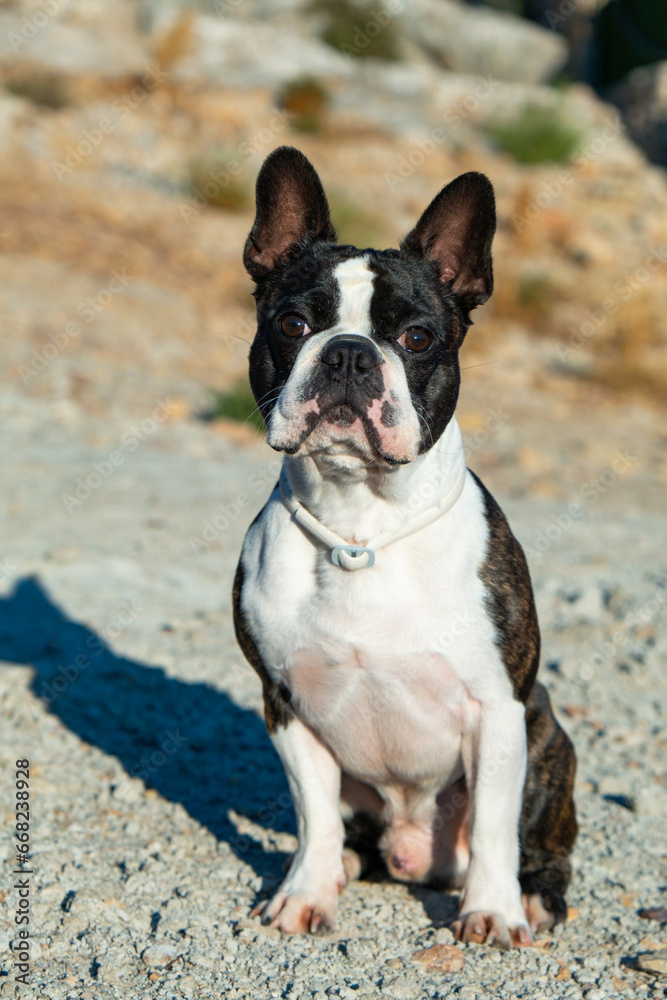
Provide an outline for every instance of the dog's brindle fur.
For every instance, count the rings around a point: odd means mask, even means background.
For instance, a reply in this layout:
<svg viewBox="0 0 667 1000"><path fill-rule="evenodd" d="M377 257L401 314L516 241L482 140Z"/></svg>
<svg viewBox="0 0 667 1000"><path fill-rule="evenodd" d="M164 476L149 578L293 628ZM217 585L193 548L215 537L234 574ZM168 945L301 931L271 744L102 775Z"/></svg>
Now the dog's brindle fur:
<svg viewBox="0 0 667 1000"><path fill-rule="evenodd" d="M489 530L487 555L478 572L485 588L487 611L495 627L496 642L517 700L525 704L528 762L520 824L520 882L533 928L564 919L566 911L563 895L570 878L569 854L577 832L572 796L575 760L571 743L554 718L546 689L536 680L540 642L536 613L525 557L502 512L482 483L474 476L483 496ZM295 206L265 170L258 183L258 215L246 248L246 266L258 284L259 331L250 353L252 387L266 418L274 402L264 397L281 379L280 370L291 371L296 344L281 342L266 350L265 318L275 312L277 302L287 294L291 311L297 311L299 296L306 288L311 295L330 273L322 265L330 253L335 234L328 219L328 209L316 184L306 231L319 234L309 241L302 237L295 245L292 234L266 234L282 197L284 214L299 214ZM458 393L459 370L455 356L469 324L469 310L490 295L492 284L490 265L490 240L479 236L471 255L486 266L486 279L471 281L456 295L456 279L444 284L439 304L446 303L449 351L454 357L440 358L442 376L433 387L419 369L406 371L411 391L429 401L434 418L429 441L424 434L420 450L429 448L452 418ZM272 734L290 725L296 714L288 685L276 682L263 662L242 607L243 567L239 562L233 592L235 629L241 649L262 680L267 730ZM366 251L378 287L393 280L412 282L411 293L415 296L414 275L402 267L402 256L416 251L415 242L433 216L435 201L401 249L373 257L373 251ZM393 302L390 294L374 296L374 328L397 329L402 318L382 305ZM310 389L312 399L331 392L331 406L337 406L336 389L328 385L325 372L314 379ZM272 157L290 160L293 171L308 171L295 151L282 150ZM434 296L427 280L416 290L425 312ZM364 424L371 445L379 452L380 443L375 427ZM355 248L335 248L340 260L360 253ZM383 406L381 422L389 426L393 419L392 406ZM376 816L368 816L375 840L382 832ZM335 302L335 290L322 287L322 302ZM368 390L370 397L380 398L385 390L380 376L377 388ZM289 289L284 288L285 260L292 266ZM394 256L392 274L383 269L382 258ZM348 413L342 411L338 421L343 424ZM306 438L312 428L303 428Z"/></svg>
<svg viewBox="0 0 667 1000"><path fill-rule="evenodd" d="M259 676L262 683L265 720L268 732L273 733L281 726L286 726L294 716L289 689L284 686L279 685L272 681L258 651L247 624L241 605L241 595L243 584L243 567L239 561L235 575L233 586L233 610L235 630L238 643L246 658Z"/></svg>

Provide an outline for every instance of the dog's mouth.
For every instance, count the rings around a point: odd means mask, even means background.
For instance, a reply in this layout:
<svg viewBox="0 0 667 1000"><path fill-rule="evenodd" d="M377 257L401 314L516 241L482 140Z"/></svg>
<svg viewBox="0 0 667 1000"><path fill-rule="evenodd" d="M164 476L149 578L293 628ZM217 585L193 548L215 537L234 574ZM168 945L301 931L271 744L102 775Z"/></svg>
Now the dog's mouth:
<svg viewBox="0 0 667 1000"><path fill-rule="evenodd" d="M370 401L366 404L345 401L323 406L319 412L309 414L310 418L307 437L314 435L320 440L329 439L333 442L349 441L359 448L380 454L382 450L377 432L369 415Z"/></svg>
<svg viewBox="0 0 667 1000"><path fill-rule="evenodd" d="M308 452L326 452L332 454L346 454L351 458L355 456L366 461L371 460L390 466L403 463L408 460L394 455L383 446L383 441L371 417L371 401L365 409L346 402L335 404L318 413L310 412L309 417L309 425L301 442Z"/></svg>
<svg viewBox="0 0 667 1000"><path fill-rule="evenodd" d="M351 428L355 421L359 420L363 422L365 415L358 412L346 402L332 407L321 415L321 420L325 423L343 428Z"/></svg>
<svg viewBox="0 0 667 1000"><path fill-rule="evenodd" d="M305 423L300 436L299 445L307 444L318 449L330 444L337 446L346 443L358 450L368 453L376 451L379 443L372 424L365 411L347 402L338 402L321 408L319 404L307 413Z"/></svg>

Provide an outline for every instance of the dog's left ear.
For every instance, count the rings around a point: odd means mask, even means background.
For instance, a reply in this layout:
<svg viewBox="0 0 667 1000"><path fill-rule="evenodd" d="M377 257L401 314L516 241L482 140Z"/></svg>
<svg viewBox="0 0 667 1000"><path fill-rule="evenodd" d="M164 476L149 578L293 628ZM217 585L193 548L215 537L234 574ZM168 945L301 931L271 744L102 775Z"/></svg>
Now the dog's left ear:
<svg viewBox="0 0 667 1000"><path fill-rule="evenodd" d="M245 245L244 256L245 267L255 282L261 281L279 264L286 260L296 245L305 241L336 241L336 232L330 220L328 203L319 176L310 162L300 151L292 147L282 146L267 157L259 173L256 188L256 218Z"/></svg>
<svg viewBox="0 0 667 1000"><path fill-rule="evenodd" d="M496 226L495 199L492 185L486 176L477 172L468 172L455 179L440 192L424 212L416 226L401 243L401 250L418 254L432 261L438 268L441 280L449 285L466 312L485 302L493 291L493 280L491 246Z"/></svg>

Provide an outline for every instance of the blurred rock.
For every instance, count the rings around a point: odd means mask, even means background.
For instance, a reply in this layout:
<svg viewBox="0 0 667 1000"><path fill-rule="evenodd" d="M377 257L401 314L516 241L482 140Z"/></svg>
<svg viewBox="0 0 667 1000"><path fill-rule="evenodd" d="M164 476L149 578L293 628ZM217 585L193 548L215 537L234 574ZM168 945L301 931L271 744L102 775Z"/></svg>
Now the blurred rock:
<svg viewBox="0 0 667 1000"><path fill-rule="evenodd" d="M563 38L510 14L481 8L471 8L445 0L415 0L406 6L405 26L407 31L437 64L452 72L474 74L493 79L534 84L548 81L561 69L567 60L568 48Z"/></svg>
<svg viewBox="0 0 667 1000"><path fill-rule="evenodd" d="M637 810L643 817L660 817L667 821L667 789L658 785L653 785L639 790L636 797L637 803Z"/></svg>
<svg viewBox="0 0 667 1000"><path fill-rule="evenodd" d="M351 72L350 60L330 46L302 32L268 23L250 22L199 15L194 20L192 49L189 55L179 61L173 71L174 77L180 79L201 79L227 86L231 85L251 87L264 86L277 87L298 78L313 76L346 78Z"/></svg>
<svg viewBox="0 0 667 1000"><path fill-rule="evenodd" d="M583 589L579 594L573 603L574 611L578 620L585 622L599 622L604 614L604 607L600 588L597 584L593 582Z"/></svg>
<svg viewBox="0 0 667 1000"><path fill-rule="evenodd" d="M562 0L524 0L523 9L524 15L544 27L563 35L567 40L570 51L567 69L568 75L576 79L587 79L590 60L590 42L593 32L593 21L599 8L599 0L576 0L576 3L564 4Z"/></svg>
<svg viewBox="0 0 667 1000"><path fill-rule="evenodd" d="M496 189L499 225L494 247L497 289L464 347L474 365L494 359L494 379L510 399L540 379L593 384L663 396L667 380L667 220L664 172L650 166L624 133L617 112L584 86L562 88L500 79L501 67L445 72L441 56L416 44L415 32L432 48L445 32L445 18L500 24L523 39L541 31L517 19L438 0L419 0L391 12L409 42L404 60L354 59L321 41L316 17L301 0L184 3L179 0L72 0L15 50L7 33L28 23L40 4L20 0L1 7L0 80L34 74L39 87L0 93L0 275L4 284L0 320L13 334L0 343L0 357L19 391L70 410L72 420L120 406L139 411L163 396L184 400L190 414L204 410L210 387L227 387L245 370L247 347L255 328L249 284L239 256L252 219L252 185L264 155L283 142L300 146L319 168L337 212L357 229L346 243L394 246L444 182L468 168L488 172ZM527 104L540 108L546 122L555 111L583 137L572 163L523 165L495 146L488 127L501 120L519 122ZM556 444L522 440L517 448L504 448L501 434L474 448L475 465L523 462L514 490L527 488L544 498L564 487L542 455L558 455ZM287 81L311 73L323 84L327 110L316 132L304 132L276 106ZM612 458L598 450L587 458L571 456L578 469L561 511ZM600 593L595 589L566 615L589 623L600 617ZM42 102L51 75L71 86L74 97L57 108ZM161 75L151 87L139 88L134 75L157 61ZM115 271L127 275L127 285L109 297ZM519 57L515 46L512 61L523 73L531 58ZM484 428L486 402L471 433ZM486 29L467 32L481 46ZM566 426L568 402L554 425ZM512 48L508 39L499 44L501 55Z"/></svg>
<svg viewBox="0 0 667 1000"><path fill-rule="evenodd" d="M151 61L150 54L137 32L135 7L127 0L117 0L112 4L101 2L82 3L55 4L57 14L49 13L48 8L26 3L12 5L13 9L0 14L0 62L5 69L25 70L31 67L70 75L93 74L107 79L145 72Z"/></svg>
<svg viewBox="0 0 667 1000"><path fill-rule="evenodd" d="M638 956L637 961L637 965L640 970L651 973L656 973L660 975L667 976L667 948L663 950Z"/></svg>
<svg viewBox="0 0 667 1000"><path fill-rule="evenodd" d="M651 161L663 165L667 165L667 60L636 69L621 81L606 91L606 97L619 108L625 120L630 136L643 150Z"/></svg>
<svg viewBox="0 0 667 1000"><path fill-rule="evenodd" d="M162 945L153 945L145 949L142 953L141 957L144 963L150 967L161 968L170 965L178 955L178 949L176 945L170 944L164 944Z"/></svg>

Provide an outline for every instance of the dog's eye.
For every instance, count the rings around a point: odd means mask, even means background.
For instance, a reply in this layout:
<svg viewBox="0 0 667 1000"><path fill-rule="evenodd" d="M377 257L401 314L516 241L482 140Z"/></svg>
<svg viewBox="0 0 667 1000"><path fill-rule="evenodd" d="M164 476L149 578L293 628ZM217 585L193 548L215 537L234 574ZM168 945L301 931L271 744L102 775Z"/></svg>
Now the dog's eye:
<svg viewBox="0 0 667 1000"><path fill-rule="evenodd" d="M281 319L280 326L283 333L289 337L294 338L302 337L311 332L311 329L303 318L294 314L288 314Z"/></svg>
<svg viewBox="0 0 667 1000"><path fill-rule="evenodd" d="M432 339L431 335L425 330L417 327L407 329L403 335L398 338L397 343L405 349L413 353L419 353L424 351L430 346Z"/></svg>

